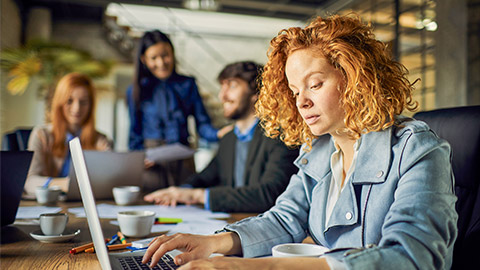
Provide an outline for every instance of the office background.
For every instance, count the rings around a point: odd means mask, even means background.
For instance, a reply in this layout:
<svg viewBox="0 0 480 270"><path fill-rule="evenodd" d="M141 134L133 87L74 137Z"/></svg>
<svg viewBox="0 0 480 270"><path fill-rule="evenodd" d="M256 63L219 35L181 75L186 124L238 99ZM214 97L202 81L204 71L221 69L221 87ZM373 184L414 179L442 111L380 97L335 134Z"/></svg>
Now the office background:
<svg viewBox="0 0 480 270"><path fill-rule="evenodd" d="M219 71L228 63L240 60L252 60L265 64L269 41L280 29L293 26L303 26L312 16L354 11L373 24L378 38L388 43L394 56L410 70L410 80L421 79L416 85L415 99L420 103L420 110L480 104L480 0L319 0L286 0L282 1L266 0L257 1L249 0L170 0L166 1L154 0L123 1L91 0L0 0L1 22L0 49L20 47L30 40L38 38L70 45L88 52L98 59L109 59L115 62L108 76L94 81L99 90L97 108L97 128L115 140L115 151L127 151L128 116L124 98L126 88L131 82L136 41L143 31L156 28L168 33L174 42L179 71L196 77L202 96L216 127L225 124L217 95L219 88L216 78ZM38 94L39 82L34 81L23 95L11 95L6 89L8 74L1 70L0 134L21 127L30 127L44 123L45 104Z"/></svg>

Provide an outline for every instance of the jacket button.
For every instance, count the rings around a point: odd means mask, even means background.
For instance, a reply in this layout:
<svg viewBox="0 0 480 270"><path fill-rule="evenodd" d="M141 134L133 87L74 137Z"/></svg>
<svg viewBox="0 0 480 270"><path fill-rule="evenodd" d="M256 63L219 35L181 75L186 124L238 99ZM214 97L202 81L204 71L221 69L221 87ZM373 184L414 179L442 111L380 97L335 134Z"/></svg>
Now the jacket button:
<svg viewBox="0 0 480 270"><path fill-rule="evenodd" d="M384 171L379 171L376 173L376 177L378 178L382 177L384 173L382 172Z"/></svg>
<svg viewBox="0 0 480 270"><path fill-rule="evenodd" d="M305 165L308 164L308 160L306 158L302 158L301 163L301 164Z"/></svg>
<svg viewBox="0 0 480 270"><path fill-rule="evenodd" d="M353 216L351 212L347 212L345 215L345 217L347 220L351 220Z"/></svg>

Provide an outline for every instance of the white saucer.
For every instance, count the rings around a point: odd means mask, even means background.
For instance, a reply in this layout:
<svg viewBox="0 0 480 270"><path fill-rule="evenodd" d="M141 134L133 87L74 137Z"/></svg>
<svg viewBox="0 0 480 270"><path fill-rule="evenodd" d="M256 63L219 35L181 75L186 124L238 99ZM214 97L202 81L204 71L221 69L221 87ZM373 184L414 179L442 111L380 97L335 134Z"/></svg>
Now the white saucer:
<svg viewBox="0 0 480 270"><path fill-rule="evenodd" d="M41 230L37 230L30 233L31 237L41 242L48 243L52 243L65 242L70 240L80 233L80 229L79 229L75 231L70 230L66 230L63 234L50 236L44 235L42 231Z"/></svg>

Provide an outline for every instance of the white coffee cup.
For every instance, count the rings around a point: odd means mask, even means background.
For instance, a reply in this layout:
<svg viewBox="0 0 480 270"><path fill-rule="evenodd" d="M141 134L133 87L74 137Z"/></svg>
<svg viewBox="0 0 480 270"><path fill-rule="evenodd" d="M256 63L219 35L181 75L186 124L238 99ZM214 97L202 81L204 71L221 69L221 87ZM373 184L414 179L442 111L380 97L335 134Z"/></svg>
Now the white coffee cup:
<svg viewBox="0 0 480 270"><path fill-rule="evenodd" d="M40 186L36 188L35 193L37 201L40 204L52 204L56 203L61 192L61 188L57 186L45 187Z"/></svg>
<svg viewBox="0 0 480 270"><path fill-rule="evenodd" d="M114 199L117 205L125 205L134 204L138 199L138 197L140 193L140 187L136 186L120 186L118 187L114 187L112 190Z"/></svg>
<svg viewBox="0 0 480 270"><path fill-rule="evenodd" d="M117 213L117 219L120 227L120 231L126 236L133 237L143 237L149 235L155 218L155 212L151 211L123 211Z"/></svg>
<svg viewBox="0 0 480 270"><path fill-rule="evenodd" d="M329 249L320 245L301 243L289 243L277 245L272 248L272 256L275 257L318 257L324 254Z"/></svg>
<svg viewBox="0 0 480 270"><path fill-rule="evenodd" d="M39 219L40 225L40 227L44 235L50 236L53 235L59 235L63 233L65 229L68 222L68 215L65 213L45 213L40 215Z"/></svg>

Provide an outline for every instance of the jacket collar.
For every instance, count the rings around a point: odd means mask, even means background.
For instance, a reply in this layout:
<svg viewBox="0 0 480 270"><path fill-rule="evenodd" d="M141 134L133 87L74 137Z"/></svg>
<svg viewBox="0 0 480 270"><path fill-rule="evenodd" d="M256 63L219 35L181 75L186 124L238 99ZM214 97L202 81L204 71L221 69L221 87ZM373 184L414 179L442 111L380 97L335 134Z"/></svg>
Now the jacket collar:
<svg viewBox="0 0 480 270"><path fill-rule="evenodd" d="M394 128L390 127L388 129L377 132L372 132L362 135L362 140L357 157L355 169L352 176L352 184L379 183L384 182L390 166L391 158L392 134ZM318 181L324 178L327 174L331 173L330 162L330 158L335 149L333 141L329 135L324 135L314 140L310 153L304 151L305 145L302 147L300 155L294 162L296 166L304 171L308 175Z"/></svg>

